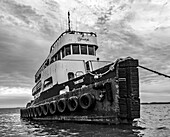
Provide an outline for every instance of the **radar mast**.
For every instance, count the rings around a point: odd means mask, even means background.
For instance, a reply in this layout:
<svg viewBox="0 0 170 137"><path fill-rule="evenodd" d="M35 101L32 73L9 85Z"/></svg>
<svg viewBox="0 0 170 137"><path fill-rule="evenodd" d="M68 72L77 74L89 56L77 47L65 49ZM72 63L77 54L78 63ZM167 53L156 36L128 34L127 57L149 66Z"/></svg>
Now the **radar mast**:
<svg viewBox="0 0 170 137"><path fill-rule="evenodd" d="M68 31L71 31L70 20L70 12L68 10Z"/></svg>

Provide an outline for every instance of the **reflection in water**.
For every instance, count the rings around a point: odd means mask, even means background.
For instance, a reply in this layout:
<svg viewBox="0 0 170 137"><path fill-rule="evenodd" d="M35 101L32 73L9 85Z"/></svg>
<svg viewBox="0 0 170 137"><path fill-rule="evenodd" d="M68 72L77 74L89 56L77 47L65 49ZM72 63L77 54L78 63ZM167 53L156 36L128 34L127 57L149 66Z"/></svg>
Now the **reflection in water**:
<svg viewBox="0 0 170 137"><path fill-rule="evenodd" d="M20 109L0 109L0 137L6 136L6 137L10 136L15 137L28 137L26 136L33 137L41 136L48 137L66 137L64 136L71 137L79 136L88 137L166 137L170 136L170 105L142 105L141 108L141 118L135 120L132 126L126 125L105 125L87 124L67 123L63 123L55 121L50 122L48 121L39 122L37 121L31 121L20 119L19 110Z"/></svg>
<svg viewBox="0 0 170 137"><path fill-rule="evenodd" d="M83 136L87 137L92 136L102 136L100 137L106 136L110 137L108 136L122 137L129 136L134 137L138 135L137 127L136 126L135 130L133 126L125 125L113 126L115 125L109 126L111 125L102 125L86 124L68 123L60 123L55 121L51 122L45 121L47 122L37 122L22 120L22 125L26 125L27 129L26 130L32 129L31 130L29 133L35 136L56 136L54 135L61 136Z"/></svg>

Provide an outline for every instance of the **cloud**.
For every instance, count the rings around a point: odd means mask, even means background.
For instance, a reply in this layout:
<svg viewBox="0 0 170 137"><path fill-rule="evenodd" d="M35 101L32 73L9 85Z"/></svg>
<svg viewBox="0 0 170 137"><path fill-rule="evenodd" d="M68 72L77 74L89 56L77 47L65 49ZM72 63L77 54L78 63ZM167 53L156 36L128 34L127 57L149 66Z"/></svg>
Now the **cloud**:
<svg viewBox="0 0 170 137"><path fill-rule="evenodd" d="M8 87L4 87L0 86L0 108L9 107L9 108L14 107L24 107L28 101L30 101L32 99L30 89L28 88L14 87L10 88Z"/></svg>
<svg viewBox="0 0 170 137"><path fill-rule="evenodd" d="M49 52L50 43L39 36L35 34L30 34L28 31L18 30L17 26L16 29L12 28L10 28L10 33L8 32L9 26L8 29L4 29L3 26L0 30L0 75L1 79L0 80L1 86L7 86L7 85L11 87L13 86L28 87L32 87L34 84L34 75Z"/></svg>
<svg viewBox="0 0 170 137"><path fill-rule="evenodd" d="M41 19L42 16L37 14L35 10L34 9L33 10L31 6L27 6L22 4L18 4L18 3L12 0L3 0L1 3L1 9L2 13L1 14L7 15L7 17L6 19L4 15L4 19L6 20L9 20L10 23L14 23L14 25L18 24L19 25L28 25L32 23L32 21L30 20L32 20L36 21Z"/></svg>
<svg viewBox="0 0 170 137"><path fill-rule="evenodd" d="M163 93L159 93L161 94L155 93L146 92L148 93L143 92L145 93L141 93L140 96L141 100L142 98L141 102L169 102L170 95L166 93L167 94Z"/></svg>
<svg viewBox="0 0 170 137"><path fill-rule="evenodd" d="M115 13L110 15L109 20L106 20L109 18L102 18L96 22L96 26L98 26L97 31L99 35L99 42L100 46L98 54L101 58L105 58L105 60L109 60L113 61L120 57L125 57L130 56L139 59L140 65L144 66L165 74L170 75L170 70L169 68L170 64L169 60L170 56L169 54L170 50L169 43L169 35L170 31L168 26L170 19L168 19L170 8L168 7L161 7L164 2L160 3L156 3L149 1L143 1L141 2L137 1L133 1L133 4L129 3L125 1L126 2L115 3L116 6L111 10ZM140 89L142 101L151 101L162 100L160 101L168 100L169 94L169 88L168 79L164 80L164 77L141 69L139 69L140 75L140 81L141 87ZM146 97L153 94L158 97L154 98L150 97L149 96L147 100ZM155 92L156 88L160 90L159 92ZM159 27L158 26L163 26Z"/></svg>
<svg viewBox="0 0 170 137"><path fill-rule="evenodd" d="M169 60L170 56L169 38L170 32L170 4L166 1L155 1L145 0L141 1L131 0L119 0L115 1L109 0L108 1L98 0L91 1L75 0L70 1L68 5L68 0L38 0L34 1L24 0L1 0L0 9L0 81L1 91L4 90L6 94L1 97L1 100L4 96L4 103L9 93L11 101L18 88L18 91L25 91L30 93L25 95L20 92L18 92L17 97L14 96L13 101L15 102L18 98L20 103L25 100L31 98L31 89L34 85L34 75L47 56L51 45L57 38L60 33L66 29L67 14L68 10L71 12L71 19L72 29L75 29L83 31L93 31L98 33L98 43L99 47L98 54L101 60L109 60L113 61L118 58L130 56L139 59L140 64L155 70L166 74L170 74L170 64ZM168 88L169 90L168 82L162 76L158 76L144 70L140 69L141 97L143 101L161 100L165 100L167 94L169 98ZM24 99L24 100L21 100L20 93ZM151 96L155 96L154 100Z"/></svg>
<svg viewBox="0 0 170 137"><path fill-rule="evenodd" d="M31 95L31 93L29 88L17 87L11 87L11 88L3 86L0 86L0 90L1 96L8 96L6 95L11 96L22 96L26 94L27 95Z"/></svg>
<svg viewBox="0 0 170 137"><path fill-rule="evenodd" d="M160 101L169 102L170 95L169 88L170 90L169 79L167 78L163 78L165 77L156 76L158 77L151 78L153 79L148 82L146 82L140 83L140 88L142 92L140 94L142 101L143 102L155 102Z"/></svg>
<svg viewBox="0 0 170 137"><path fill-rule="evenodd" d="M41 3L32 2L35 4L42 4L40 8L39 6L40 10L32 6L34 5L27 5L30 4L28 1L21 2L22 0L17 1L13 0L3 0L0 5L1 9L0 11L1 11L0 18L3 24L15 27L19 27L22 29L31 30L35 33L39 32L42 35L44 35L44 37L49 37L53 36L56 32L55 27L59 28L60 23L57 21L60 16L59 7L58 3L52 0L47 2L48 1L44 1L44 3L40 2ZM44 10L48 11L46 12L42 11ZM54 21L55 19L56 23Z"/></svg>
<svg viewBox="0 0 170 137"><path fill-rule="evenodd" d="M1 107L6 104L8 106L10 103L21 106L24 106L20 103L28 101L31 97L31 90L34 85L34 75L38 69L41 65L48 54L51 45L55 39L51 36L54 29L53 26L51 28L51 23L34 9L30 6L24 5L24 3L20 4L14 1L2 1L0 7L2 7L0 10L2 10L0 20L1 20L0 27L0 85Z"/></svg>
<svg viewBox="0 0 170 137"><path fill-rule="evenodd" d="M29 100L30 101L31 100L30 96L24 96L20 97L22 96L17 97L13 96L3 96L1 97L0 98L0 108L8 108L21 107L25 107Z"/></svg>

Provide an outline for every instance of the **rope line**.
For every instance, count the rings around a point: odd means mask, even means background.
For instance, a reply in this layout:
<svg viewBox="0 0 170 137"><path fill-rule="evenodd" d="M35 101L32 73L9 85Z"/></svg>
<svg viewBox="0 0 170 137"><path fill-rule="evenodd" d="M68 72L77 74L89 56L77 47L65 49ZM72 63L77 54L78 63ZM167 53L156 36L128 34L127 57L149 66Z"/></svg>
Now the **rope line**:
<svg viewBox="0 0 170 137"><path fill-rule="evenodd" d="M112 72L115 68L114 64L115 65L114 63L113 65L111 65L107 71L103 73L97 74L98 73L94 74L90 72L87 72L91 75L93 75L95 79L96 79L103 76L104 75L110 72L111 70Z"/></svg>
<svg viewBox="0 0 170 137"><path fill-rule="evenodd" d="M133 59L130 57L128 57L123 59L121 58L117 59L109 68L107 71L99 74L95 73L94 75L92 72L87 72L91 75L94 76L95 80L96 79L103 76L104 75L105 75L111 71L115 70L117 67L117 66L119 63L128 59ZM141 68L157 74L165 77L170 78L170 76L156 71L145 67L140 65L137 66Z"/></svg>
<svg viewBox="0 0 170 137"><path fill-rule="evenodd" d="M128 58L120 58L115 61L109 68L106 72L98 74L96 73L94 74L90 72L87 72L91 75L94 76L95 79L97 79L103 76L104 75L105 75L111 71L115 70L118 66L119 63L126 60L131 59L133 58L129 57L126 57Z"/></svg>
<svg viewBox="0 0 170 137"><path fill-rule="evenodd" d="M150 69L142 66L140 65L137 66L146 70L150 71L159 75L161 75L165 77L170 78L170 76L167 75L156 71Z"/></svg>

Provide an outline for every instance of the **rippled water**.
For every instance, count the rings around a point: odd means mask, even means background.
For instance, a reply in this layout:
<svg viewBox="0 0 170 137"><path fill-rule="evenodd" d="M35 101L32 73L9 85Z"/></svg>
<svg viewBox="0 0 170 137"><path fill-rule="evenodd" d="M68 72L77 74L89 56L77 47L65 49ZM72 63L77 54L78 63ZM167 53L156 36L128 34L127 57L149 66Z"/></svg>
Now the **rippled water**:
<svg viewBox="0 0 170 137"><path fill-rule="evenodd" d="M0 137L6 136L7 137L11 136L12 137L28 137L26 136L33 137L37 136L52 137L66 137L64 136L71 137L81 136L88 137L93 137L91 136L98 137L169 137L170 135L170 104L166 104L168 105L141 105L141 117L140 119L136 119L132 126L124 125L117 126L101 125L80 124L70 123L47 122L37 122L22 120L20 119L19 110L20 109L0 109Z"/></svg>

